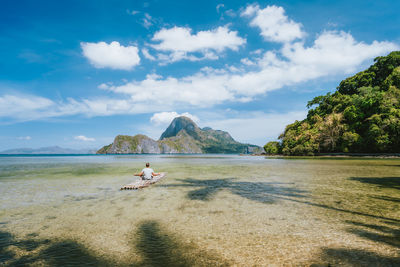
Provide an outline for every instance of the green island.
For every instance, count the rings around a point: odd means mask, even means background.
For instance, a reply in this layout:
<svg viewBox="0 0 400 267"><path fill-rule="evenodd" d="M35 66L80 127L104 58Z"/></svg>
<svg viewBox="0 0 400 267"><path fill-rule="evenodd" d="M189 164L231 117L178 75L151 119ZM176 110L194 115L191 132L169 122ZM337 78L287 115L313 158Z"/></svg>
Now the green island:
<svg viewBox="0 0 400 267"><path fill-rule="evenodd" d="M307 116L304 120L287 125L284 131L279 137L279 141L268 142L264 147L265 153L270 154L297 155L319 155L323 153L400 153L400 51L393 51L389 55L375 58L374 64L367 69L358 73L353 76L341 81L335 92L316 97L307 103L309 110Z"/></svg>
<svg viewBox="0 0 400 267"><path fill-rule="evenodd" d="M228 132L220 130L215 130L209 127L200 128L190 118L183 116L179 116L174 119L168 127L162 134L159 140L154 140L147 136L142 134L138 134L134 136L124 135L120 135L116 136L113 143L105 146L98 150L96 154L199 154L210 153L233 154L239 154L260 153L263 149L256 145L240 143L233 139Z"/></svg>

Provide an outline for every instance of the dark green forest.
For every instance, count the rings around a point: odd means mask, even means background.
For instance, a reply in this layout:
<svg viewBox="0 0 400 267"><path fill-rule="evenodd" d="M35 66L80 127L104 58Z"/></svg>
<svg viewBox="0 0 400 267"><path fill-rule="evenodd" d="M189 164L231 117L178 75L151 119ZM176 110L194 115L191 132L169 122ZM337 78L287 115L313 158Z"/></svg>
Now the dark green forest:
<svg viewBox="0 0 400 267"><path fill-rule="evenodd" d="M287 125L284 131L279 137L279 142L269 142L264 147L267 154L301 155L317 155L321 153L400 153L400 51L395 51L386 56L375 58L374 64L367 69L353 76L341 81L335 92L316 97L307 104L309 110L307 116L304 120Z"/></svg>

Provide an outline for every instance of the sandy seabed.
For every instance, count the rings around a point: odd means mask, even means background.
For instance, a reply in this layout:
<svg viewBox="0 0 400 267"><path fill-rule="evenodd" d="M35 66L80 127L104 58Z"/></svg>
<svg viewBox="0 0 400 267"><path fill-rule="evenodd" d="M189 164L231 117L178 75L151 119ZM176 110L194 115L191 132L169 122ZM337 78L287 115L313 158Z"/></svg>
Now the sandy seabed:
<svg viewBox="0 0 400 267"><path fill-rule="evenodd" d="M275 159L218 155L198 156L155 156L130 156L1 158L0 171L0 265L65 266L289 266L367 266L400 266L400 159ZM168 176L160 182L148 188L132 191L119 191L120 186L134 180L132 173L138 172L148 160L155 170L168 172Z"/></svg>

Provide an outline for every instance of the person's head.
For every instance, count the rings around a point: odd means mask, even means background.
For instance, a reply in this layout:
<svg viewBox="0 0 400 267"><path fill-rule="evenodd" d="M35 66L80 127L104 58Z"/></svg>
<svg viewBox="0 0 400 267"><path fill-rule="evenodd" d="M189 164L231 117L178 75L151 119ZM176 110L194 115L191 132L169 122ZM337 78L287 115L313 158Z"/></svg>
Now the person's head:
<svg viewBox="0 0 400 267"><path fill-rule="evenodd" d="M146 163L146 167L149 167L150 165L150 163Z"/></svg>

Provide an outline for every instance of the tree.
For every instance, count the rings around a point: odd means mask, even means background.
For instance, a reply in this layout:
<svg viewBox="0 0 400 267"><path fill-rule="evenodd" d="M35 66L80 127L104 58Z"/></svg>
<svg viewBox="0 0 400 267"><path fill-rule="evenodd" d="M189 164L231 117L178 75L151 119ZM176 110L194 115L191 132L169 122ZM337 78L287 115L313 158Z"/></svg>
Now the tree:
<svg viewBox="0 0 400 267"><path fill-rule="evenodd" d="M265 152L268 154L274 155L279 154L281 153L280 144L279 142L275 141L269 141L264 147Z"/></svg>
<svg viewBox="0 0 400 267"><path fill-rule="evenodd" d="M281 152L286 155L311 155L323 152L365 152L369 153L382 152L392 152L400 153L400 51L395 51L384 57L377 57L374 64L367 69L341 81L335 92L316 97L307 104L309 110L306 119L287 125L284 132L279 136L280 144L265 145L269 152L278 147Z"/></svg>
<svg viewBox="0 0 400 267"><path fill-rule="evenodd" d="M334 152L335 152L336 148L336 145L339 139L346 128L346 126L342 123L343 115L344 114L338 113L332 113L325 117L323 121L318 125L318 129L320 134L320 139L322 143L322 147L329 151Z"/></svg>

